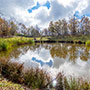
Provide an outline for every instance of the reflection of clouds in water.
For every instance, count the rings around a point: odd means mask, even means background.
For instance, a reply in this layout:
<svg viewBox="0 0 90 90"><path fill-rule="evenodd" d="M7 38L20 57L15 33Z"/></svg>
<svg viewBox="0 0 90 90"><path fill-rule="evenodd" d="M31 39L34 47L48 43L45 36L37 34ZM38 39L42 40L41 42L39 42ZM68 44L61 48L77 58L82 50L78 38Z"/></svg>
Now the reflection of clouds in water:
<svg viewBox="0 0 90 90"><path fill-rule="evenodd" d="M66 60L61 61L61 62L60 61L58 62L59 65L58 66L59 66L59 68L57 68L57 66L54 67L53 68L48 68L48 70L47 71L51 73L51 75L53 75L54 78L59 72L64 72L66 76L71 76L71 75L76 77L84 77L84 79L86 79L89 78L90 75L90 61L86 62L85 61L82 61L80 59L77 60L76 63L70 62ZM60 63L59 62L60 62ZM55 64L55 63L54 64ZM56 65L57 65L57 64Z"/></svg>
<svg viewBox="0 0 90 90"><path fill-rule="evenodd" d="M15 59L16 58L12 58L12 62L17 62L21 64L24 63L24 67L26 68L35 67L39 67L39 64L36 63L31 60L31 56L29 52L25 53L27 54L21 55L17 58Z"/></svg>
<svg viewBox="0 0 90 90"><path fill-rule="evenodd" d="M49 60L47 59L51 57L50 52L50 51L43 48L42 48L38 54L39 57L43 60ZM37 52L36 51L36 53L37 53Z"/></svg>
<svg viewBox="0 0 90 90"><path fill-rule="evenodd" d="M56 57L52 60L54 60L54 63L53 68L57 68L58 69L61 65L65 63L65 59L57 57Z"/></svg>
<svg viewBox="0 0 90 90"><path fill-rule="evenodd" d="M68 46L67 49L69 50L71 47L72 46Z"/></svg>
<svg viewBox="0 0 90 90"><path fill-rule="evenodd" d="M78 56L79 56L86 51L84 50L86 49L81 49L79 46L78 50L77 54L78 52Z"/></svg>
<svg viewBox="0 0 90 90"><path fill-rule="evenodd" d="M52 59L51 61L50 59L49 62L43 62L43 61L36 58L37 57L32 57L32 61L39 63L41 67L45 65L50 66L48 67L52 67L53 63Z"/></svg>
<svg viewBox="0 0 90 90"><path fill-rule="evenodd" d="M31 68L35 68L39 67L39 64L36 63L31 61L32 60L26 60L24 63L24 67L27 68L27 69L33 67Z"/></svg>
<svg viewBox="0 0 90 90"><path fill-rule="evenodd" d="M21 54L20 55L18 58L12 58L12 61L15 62L24 63L24 66L27 67L36 67L41 65L42 67L42 62L44 66L45 64L51 67L53 63L52 59L53 60L51 57L49 50L47 50L43 48L41 50L40 48L39 52L37 48L36 51L32 52L34 51L28 50L27 53L23 54L25 55ZM41 61L41 63L40 63L37 61L37 62L33 60L32 62L32 58L34 57L36 57L37 60L42 60Z"/></svg>
<svg viewBox="0 0 90 90"><path fill-rule="evenodd" d="M22 54L21 53L19 57L15 59L16 58L12 58L12 61L15 61L20 63L24 63L24 65L26 68L31 67L39 67L42 62L43 63L45 64L43 65L41 65L43 69L44 69L51 74L51 76L55 77L58 73L58 72L62 71L66 73L65 74L68 76L69 75L73 75L77 77L81 77L86 76L84 77L90 76L90 59L87 61L83 61L79 58L76 59L75 64L74 62L69 60L70 54L68 55L66 59L61 58L57 57L56 57L52 59L51 55L50 54L50 50L48 49L43 48L39 48L37 49L34 51L33 51L29 49L26 53ZM79 48L77 52L78 52L78 57L80 56L79 54L82 53L82 49ZM48 64L50 61L51 59L53 63L53 65L51 68ZM33 56L34 57L37 58L32 61ZM72 48L70 47L72 46L68 46L68 49ZM58 46L57 49L58 51ZM83 52L85 52L84 50ZM41 63L39 63L40 61Z"/></svg>
<svg viewBox="0 0 90 90"><path fill-rule="evenodd" d="M81 60L80 57L76 60L76 64L81 67L82 67L82 68L86 66L87 62Z"/></svg>

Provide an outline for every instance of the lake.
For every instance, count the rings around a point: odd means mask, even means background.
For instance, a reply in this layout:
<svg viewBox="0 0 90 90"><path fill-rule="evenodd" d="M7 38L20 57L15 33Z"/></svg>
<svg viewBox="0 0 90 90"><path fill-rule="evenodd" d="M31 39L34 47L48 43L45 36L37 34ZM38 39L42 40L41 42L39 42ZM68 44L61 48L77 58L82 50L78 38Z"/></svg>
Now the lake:
<svg viewBox="0 0 90 90"><path fill-rule="evenodd" d="M24 68L26 69L34 67L32 68L34 68L38 67L43 69L47 71L49 73L50 73L53 78L55 78L58 73L60 72L64 72L66 76L70 76L79 77L89 78L90 74L90 51L89 49L84 46L86 45L72 44L64 44L58 43L46 44L48 43L44 44L40 44L38 43L34 45L28 45L17 47L13 47L13 48L9 50L4 52L0 52L0 59L4 58L6 59L11 61L9 62L17 62L21 64L22 63L24 63Z"/></svg>

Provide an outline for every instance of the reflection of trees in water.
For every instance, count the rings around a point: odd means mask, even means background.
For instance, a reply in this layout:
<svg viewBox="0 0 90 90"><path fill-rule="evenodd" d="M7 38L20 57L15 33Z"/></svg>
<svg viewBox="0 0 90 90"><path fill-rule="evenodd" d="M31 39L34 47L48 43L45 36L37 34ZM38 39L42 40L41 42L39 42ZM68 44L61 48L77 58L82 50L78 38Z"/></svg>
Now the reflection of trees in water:
<svg viewBox="0 0 90 90"><path fill-rule="evenodd" d="M8 50L9 51L4 51L0 52L0 59L3 59L4 58L8 60L12 57L16 57L15 58L19 56L21 52L20 53L20 49L19 51L17 47L15 47Z"/></svg>
<svg viewBox="0 0 90 90"><path fill-rule="evenodd" d="M20 46L22 47L18 47L16 50L12 51L12 57L19 58L17 57L21 54L22 55L26 54L30 47L31 46ZM15 55L14 56L14 54L15 54Z"/></svg>
<svg viewBox="0 0 90 90"><path fill-rule="evenodd" d="M66 58L67 54L68 54L66 46L61 44L59 44L57 45L52 47L50 51L52 57L54 58L55 57Z"/></svg>
<svg viewBox="0 0 90 90"><path fill-rule="evenodd" d="M71 44L73 45L67 44L59 44L57 45L55 47L55 45L51 48L50 52L52 57L54 58L55 57L64 58L64 59L68 57L66 56L69 56L69 60L74 61L75 62L79 56L81 58L79 59L86 61L90 58L89 53L89 52L84 45L79 45ZM80 50L81 50L81 51L80 52ZM82 51L83 51L83 52L82 53Z"/></svg>
<svg viewBox="0 0 90 90"><path fill-rule="evenodd" d="M87 49L82 53L81 54L80 59L86 61L88 61L89 57L90 59L89 52Z"/></svg>
<svg viewBox="0 0 90 90"><path fill-rule="evenodd" d="M36 43L38 44L36 44L32 46L30 46L30 50L33 51L34 51L38 48L40 48L40 44Z"/></svg>
<svg viewBox="0 0 90 90"><path fill-rule="evenodd" d="M79 56L81 60L83 60L87 61L88 59L89 57L90 59L89 52L84 45L69 44L58 44L60 43L56 44L58 43L46 44L48 43L44 44L46 43L42 44L36 43L38 44L36 44L32 46L25 46L20 49L19 47L19 49L21 52L21 54L26 53L29 49L34 52L35 51L37 50L39 54L41 50L43 48L45 48L46 50L50 50L51 55L53 58L56 57L62 58L66 59L67 57L68 56L69 56L69 60L70 60L75 62Z"/></svg>
<svg viewBox="0 0 90 90"><path fill-rule="evenodd" d="M87 50L87 48L84 45L72 45L72 49L70 51L73 51L70 53L70 56L72 54L73 55L73 59L72 60L76 60L79 56L81 60L86 61L90 58L90 56L89 56L89 50ZM73 53L73 54L72 53ZM70 60L71 60L71 59Z"/></svg>
<svg viewBox="0 0 90 90"><path fill-rule="evenodd" d="M19 49L15 49L10 53L10 57L12 57L16 58L20 55L21 51Z"/></svg>
<svg viewBox="0 0 90 90"><path fill-rule="evenodd" d="M18 55L23 55L27 53L28 50L33 51L33 52L37 50L39 54L42 48L43 48L50 51L50 53L53 58L56 57L62 58L66 59L67 57L68 56L69 56L69 60L70 60L75 62L79 56L81 60L86 61L90 58L89 51L90 50L86 50L88 49L83 45L68 44L59 44L55 43L49 44L45 43L47 44L40 44L38 43L34 45L26 45L18 47L13 47L13 48L9 50L4 52L0 52L0 59L3 58L8 59L13 58L11 57L17 58L20 56Z"/></svg>
<svg viewBox="0 0 90 90"><path fill-rule="evenodd" d="M35 45L30 47L30 50L35 51L37 50L38 51L38 55L43 47L45 49L47 50L50 50L53 45L52 44L48 44L42 43L43 44L38 43L36 44Z"/></svg>
<svg viewBox="0 0 90 90"><path fill-rule="evenodd" d="M0 59L4 58L10 60L10 58L19 58L17 57L21 54L24 54L29 50L30 46L22 46L18 47L14 47L8 50L9 51L4 51L0 52Z"/></svg>
<svg viewBox="0 0 90 90"><path fill-rule="evenodd" d="M10 56L9 54L11 53L8 53L12 50L7 51L9 52L4 51L1 51L0 54L0 60L5 59L9 60L10 59L9 55Z"/></svg>
<svg viewBox="0 0 90 90"><path fill-rule="evenodd" d="M12 54L12 57L18 58L19 55L23 55L27 53L29 51L27 50L35 51L38 47L39 49L39 45L33 45L35 46L29 45L25 45L23 46L16 48L18 49L13 50L11 56Z"/></svg>
<svg viewBox="0 0 90 90"><path fill-rule="evenodd" d="M70 58L69 56L69 60L74 61L75 63L75 61L78 57L77 53L78 55L78 50L76 46L77 45L71 45L71 49L70 47L68 51Z"/></svg>
<svg viewBox="0 0 90 90"><path fill-rule="evenodd" d="M49 50L53 47L51 46L54 46L53 42L52 44L46 44L48 43L44 44L41 44L41 46L48 50Z"/></svg>
<svg viewBox="0 0 90 90"><path fill-rule="evenodd" d="M22 45L24 46L14 47L12 48L7 51L4 51L0 52L0 59L5 59L10 60L10 58L18 58L20 56L18 55L23 55L27 53L28 50L35 51L37 47L38 49L40 45L35 45L33 46L29 45L31 46L27 45Z"/></svg>

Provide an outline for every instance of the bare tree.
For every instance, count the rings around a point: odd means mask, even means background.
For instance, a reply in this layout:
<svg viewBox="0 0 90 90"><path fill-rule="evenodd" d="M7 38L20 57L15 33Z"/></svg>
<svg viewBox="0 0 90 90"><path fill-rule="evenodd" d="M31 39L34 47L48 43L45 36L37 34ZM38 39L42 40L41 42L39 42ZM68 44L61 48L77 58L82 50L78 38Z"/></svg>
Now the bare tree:
<svg viewBox="0 0 90 90"><path fill-rule="evenodd" d="M74 17L75 18L71 18L69 21L69 24L68 25L71 32L71 35L76 35L76 34L78 31L78 20Z"/></svg>

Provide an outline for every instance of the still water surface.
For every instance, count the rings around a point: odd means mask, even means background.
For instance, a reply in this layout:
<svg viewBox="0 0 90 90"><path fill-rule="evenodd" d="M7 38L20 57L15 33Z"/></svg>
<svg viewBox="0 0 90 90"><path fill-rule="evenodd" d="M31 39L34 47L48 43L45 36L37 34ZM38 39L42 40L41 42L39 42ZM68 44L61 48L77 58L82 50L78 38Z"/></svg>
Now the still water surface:
<svg viewBox="0 0 90 90"><path fill-rule="evenodd" d="M52 77L55 77L56 76L58 72L63 71L67 76L70 75L77 77L80 77L89 78L90 74L90 50L85 47L85 45L66 44L62 44L58 43L56 44L38 44L30 46L30 45L25 46L21 46L17 48L14 48L6 52L0 52L0 58L6 58L10 60L12 62L24 63L25 70L26 69L31 68L31 67L35 68L37 67L42 68L52 75Z"/></svg>

